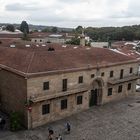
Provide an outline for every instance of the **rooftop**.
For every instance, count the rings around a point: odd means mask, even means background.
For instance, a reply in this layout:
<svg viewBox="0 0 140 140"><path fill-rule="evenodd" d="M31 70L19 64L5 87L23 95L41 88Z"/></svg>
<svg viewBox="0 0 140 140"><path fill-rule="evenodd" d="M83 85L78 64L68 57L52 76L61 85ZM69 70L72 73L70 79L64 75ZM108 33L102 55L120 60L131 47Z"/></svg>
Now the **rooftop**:
<svg viewBox="0 0 140 140"><path fill-rule="evenodd" d="M140 60L140 54L139 50L136 49L139 48L138 43L140 42L129 42L119 41L121 42L117 42L113 43L112 47L111 51L112 50L119 53L126 55L126 56L130 56L139 60Z"/></svg>
<svg viewBox="0 0 140 140"><path fill-rule="evenodd" d="M44 38L48 37L53 38L71 38L75 36L74 34L70 33L62 33L56 34L44 32L36 32L29 34L29 37L32 38Z"/></svg>
<svg viewBox="0 0 140 140"><path fill-rule="evenodd" d="M35 75L46 74L62 72L66 72L73 71L89 69L100 67L104 67L126 63L136 62L137 60L134 58L108 49L100 48L91 48L87 47L87 48L80 46L76 46L68 45L64 46L56 44L51 44L37 45L33 44L29 45L28 44L24 45L22 44L17 47L17 46L13 48L0 46L0 67L11 71L26 77ZM47 51L50 47L54 48L55 51Z"/></svg>

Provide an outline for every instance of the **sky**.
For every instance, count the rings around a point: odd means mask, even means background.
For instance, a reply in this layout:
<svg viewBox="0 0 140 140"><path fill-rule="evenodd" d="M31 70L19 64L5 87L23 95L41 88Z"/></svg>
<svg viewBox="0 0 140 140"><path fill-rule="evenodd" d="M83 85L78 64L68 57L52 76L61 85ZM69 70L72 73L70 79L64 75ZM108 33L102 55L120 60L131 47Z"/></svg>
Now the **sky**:
<svg viewBox="0 0 140 140"><path fill-rule="evenodd" d="M95 27L116 26L122 26L129 25L140 24L140 0L0 0L0 23L21 23L21 21L26 20L29 24L44 25L53 26L66 27L70 27L74 28L80 25L84 27L88 27L90 26Z"/></svg>

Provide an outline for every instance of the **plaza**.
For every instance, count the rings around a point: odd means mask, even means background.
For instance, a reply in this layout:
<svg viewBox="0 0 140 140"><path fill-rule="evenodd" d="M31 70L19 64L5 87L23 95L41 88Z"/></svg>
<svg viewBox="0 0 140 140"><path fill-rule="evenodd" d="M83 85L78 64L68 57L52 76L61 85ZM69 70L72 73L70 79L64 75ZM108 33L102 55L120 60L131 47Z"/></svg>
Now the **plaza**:
<svg viewBox="0 0 140 140"><path fill-rule="evenodd" d="M140 93L136 93L136 95L134 96L129 96L122 100L113 102L100 106L95 106L87 110L73 115L62 120L56 121L40 127L30 130L23 130L18 132L2 131L0 133L0 140L47 140L48 138L48 127L52 127L54 131L54 136L58 136L59 132L61 134L64 140L84 140L82 139L89 140L139 140L140 138ZM64 134L64 130L65 124L68 120L71 124L72 129L70 134Z"/></svg>

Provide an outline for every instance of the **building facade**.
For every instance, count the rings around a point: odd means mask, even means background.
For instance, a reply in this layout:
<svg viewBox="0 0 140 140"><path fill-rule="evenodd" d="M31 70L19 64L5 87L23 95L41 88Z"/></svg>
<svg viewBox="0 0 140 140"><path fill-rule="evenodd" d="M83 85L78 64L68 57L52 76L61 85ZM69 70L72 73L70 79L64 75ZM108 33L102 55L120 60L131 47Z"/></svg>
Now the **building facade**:
<svg viewBox="0 0 140 140"><path fill-rule="evenodd" d="M31 38L31 42L40 44L43 43L54 43L65 44L66 42L71 40L72 36L57 34L48 34L50 35L46 35L42 36L44 35L40 36L42 35L38 36L40 35L32 37Z"/></svg>
<svg viewBox="0 0 140 140"><path fill-rule="evenodd" d="M33 118L32 122L32 126L35 127L47 123L51 121L57 120L70 115L89 108L95 105L101 105L109 102L114 100L118 100L127 96L131 94L135 94L136 86L137 72L137 68L138 68L137 64L130 64L128 65L123 65L106 68L83 71L49 76L39 77L27 80L27 92L29 96L33 102L32 107L33 105L32 118ZM44 113L43 111L44 108Z"/></svg>
<svg viewBox="0 0 140 140"><path fill-rule="evenodd" d="M97 105L101 105L115 100L119 100L129 95L135 94L136 85L136 81L139 77L138 74L138 70L139 64L137 60L123 55L112 51L107 49L91 48L91 50L83 49L72 50L66 51L61 52L59 49L58 54L57 58L57 52L46 52L42 53L29 51L29 49L27 53L24 49L10 48L0 48L3 53L6 52L0 58L0 68L1 66L0 75L0 95L1 109L6 112L9 113L13 111L20 111L23 115L23 123L28 129L36 127L53 121L58 120ZM93 59L96 55L101 55L101 51L103 54L98 62ZM5 54L10 55L5 62L1 58L5 59ZM112 60L106 58L108 54L112 55ZM20 56L14 57L15 53ZM29 62L27 58L31 58ZM73 60L77 60L77 62L73 62ZM12 52L14 55L10 56ZM86 52L89 55L85 55ZM65 55L65 60L60 57L64 58ZM67 57L68 61L65 61ZM49 60L52 63L48 63ZM48 58L46 62L45 59ZM93 61L95 62L93 66ZM101 64L99 62L103 61ZM24 62L27 61L27 64ZM57 60L60 59L61 61ZM48 64L43 63L45 62Z"/></svg>

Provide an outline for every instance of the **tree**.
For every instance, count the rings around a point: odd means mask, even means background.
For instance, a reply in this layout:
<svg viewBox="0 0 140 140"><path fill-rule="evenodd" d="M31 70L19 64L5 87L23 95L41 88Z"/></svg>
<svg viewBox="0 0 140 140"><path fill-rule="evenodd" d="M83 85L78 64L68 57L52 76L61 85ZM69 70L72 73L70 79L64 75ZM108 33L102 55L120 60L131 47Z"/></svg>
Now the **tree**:
<svg viewBox="0 0 140 140"><path fill-rule="evenodd" d="M53 27L51 31L54 33L57 33L58 30L57 27Z"/></svg>
<svg viewBox="0 0 140 140"><path fill-rule="evenodd" d="M26 41L30 40L26 31L27 30L24 30L22 39L24 40L28 40Z"/></svg>
<svg viewBox="0 0 140 140"><path fill-rule="evenodd" d="M46 28L41 31L43 32L50 32L49 28Z"/></svg>
<svg viewBox="0 0 140 140"><path fill-rule="evenodd" d="M11 131L17 131L21 129L22 128L21 125L22 119L21 118L22 114L19 112L12 112L10 115L10 127Z"/></svg>
<svg viewBox="0 0 140 140"><path fill-rule="evenodd" d="M82 34L83 28L82 26L78 26L75 30L77 33Z"/></svg>
<svg viewBox="0 0 140 140"><path fill-rule="evenodd" d="M140 30L139 30L135 32L136 39L140 40Z"/></svg>
<svg viewBox="0 0 140 140"><path fill-rule="evenodd" d="M77 37L73 38L69 41L66 42L66 44L79 45L80 45L80 38L75 38Z"/></svg>
<svg viewBox="0 0 140 140"><path fill-rule="evenodd" d="M29 31L29 27L26 21L22 21L21 25L20 26L20 31L24 33L25 31L28 35Z"/></svg>
<svg viewBox="0 0 140 140"><path fill-rule="evenodd" d="M11 24L10 24L6 26L6 30L13 32L15 31L15 27Z"/></svg>

